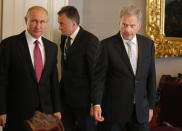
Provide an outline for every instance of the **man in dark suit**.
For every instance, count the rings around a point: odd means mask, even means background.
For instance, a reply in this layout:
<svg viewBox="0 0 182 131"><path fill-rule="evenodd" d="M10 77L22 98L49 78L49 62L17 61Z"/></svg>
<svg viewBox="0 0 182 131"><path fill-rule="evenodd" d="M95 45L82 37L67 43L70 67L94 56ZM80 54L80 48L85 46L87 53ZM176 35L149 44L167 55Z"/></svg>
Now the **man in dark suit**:
<svg viewBox="0 0 182 131"><path fill-rule="evenodd" d="M59 28L62 34L61 39L61 62L62 76L60 84L61 89L62 111L62 118L65 129L65 131L73 131L74 123L77 122L77 126L79 127L81 131L94 131L95 125L93 120L89 113L91 109L91 98L90 94L91 90L91 81L93 77L93 72L96 55L97 50L99 45L99 41L97 37L83 29L80 25L79 27L80 18L78 12L76 8L72 6L64 6L58 13L58 18ZM92 115L92 110L91 113Z"/></svg>
<svg viewBox="0 0 182 131"><path fill-rule="evenodd" d="M48 20L48 12L42 7L38 6L34 6L29 9L25 18L25 22L28 28L20 34L13 36L9 37L2 41L2 47L3 69L0 73L0 123L1 126L5 127L3 131L13 131L17 130L20 131L24 130L23 125L24 121L32 117L35 111L38 110L42 112L50 114L54 114L58 119L61 119L60 106L59 84L58 80L57 65L57 46L53 43L42 36L46 28Z"/></svg>
<svg viewBox="0 0 182 131"><path fill-rule="evenodd" d="M120 32L115 35L110 37L106 39L101 42L101 51L100 56L97 63L95 71L95 78L92 85L92 96L94 107L94 116L96 120L100 122L98 125L98 131L123 131L125 127L126 131L149 131L148 123L151 119L153 114L154 102L155 91L156 85L156 79L154 59L154 45L152 41L145 37L137 34L141 26L141 11L134 6L128 6L123 8L121 12L120 27Z"/></svg>

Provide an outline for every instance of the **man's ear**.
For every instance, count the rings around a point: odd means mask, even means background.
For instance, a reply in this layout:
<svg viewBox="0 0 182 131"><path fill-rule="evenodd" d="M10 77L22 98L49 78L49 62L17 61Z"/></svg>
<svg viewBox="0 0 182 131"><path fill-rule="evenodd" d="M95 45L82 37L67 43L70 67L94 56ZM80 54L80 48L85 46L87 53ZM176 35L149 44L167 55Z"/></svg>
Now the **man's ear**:
<svg viewBox="0 0 182 131"><path fill-rule="evenodd" d="M72 21L73 27L76 27L77 25L78 24L74 21Z"/></svg>
<svg viewBox="0 0 182 131"><path fill-rule="evenodd" d="M119 21L119 26L121 29L122 23L121 18Z"/></svg>
<svg viewBox="0 0 182 131"><path fill-rule="evenodd" d="M141 28L142 23L140 22L138 26L138 30L142 29Z"/></svg>
<svg viewBox="0 0 182 131"><path fill-rule="evenodd" d="M27 26L27 17L25 16L24 20L25 18L25 23Z"/></svg>

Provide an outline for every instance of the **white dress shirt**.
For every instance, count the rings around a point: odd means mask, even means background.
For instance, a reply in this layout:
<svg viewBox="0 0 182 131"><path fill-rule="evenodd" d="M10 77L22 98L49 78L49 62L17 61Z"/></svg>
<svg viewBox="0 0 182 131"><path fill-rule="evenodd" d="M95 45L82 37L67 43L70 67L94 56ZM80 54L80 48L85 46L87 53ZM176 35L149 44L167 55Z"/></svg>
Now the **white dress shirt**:
<svg viewBox="0 0 182 131"><path fill-rule="evenodd" d="M80 29L80 27L78 26L75 31L71 34L70 39L71 37L71 45L72 45ZM64 46L64 56L66 56L66 46ZM65 43L67 43L67 40L69 39L66 39Z"/></svg>
<svg viewBox="0 0 182 131"><path fill-rule="evenodd" d="M131 40L134 44L135 48L135 51L136 61L138 61L138 44L137 39L135 34L135 37ZM125 40L122 36L121 34L121 36L123 40L124 45L127 53L128 55L128 44L126 43L130 40ZM137 64L135 65L137 66ZM136 68L137 68L138 67L136 67Z"/></svg>
<svg viewBox="0 0 182 131"><path fill-rule="evenodd" d="M73 33L72 33L70 37L71 37L71 44L72 46L73 42L75 39L80 29L79 25Z"/></svg>
<svg viewBox="0 0 182 131"><path fill-rule="evenodd" d="M36 39L29 34L27 30L26 30L25 34L28 45L29 50L32 62L34 68L35 68L34 65L34 53L35 43L34 45L35 40L38 40L40 44L39 43L39 47L41 52L42 57L43 65L45 64L45 52L44 45L42 41L42 37L40 37L37 39Z"/></svg>

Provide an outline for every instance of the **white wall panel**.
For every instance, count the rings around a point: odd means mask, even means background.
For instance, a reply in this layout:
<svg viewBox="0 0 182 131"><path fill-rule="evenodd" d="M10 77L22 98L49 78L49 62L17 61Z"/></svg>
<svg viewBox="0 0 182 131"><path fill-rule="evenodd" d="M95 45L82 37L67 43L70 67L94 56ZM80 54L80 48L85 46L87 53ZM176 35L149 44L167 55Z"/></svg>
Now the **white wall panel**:
<svg viewBox="0 0 182 131"><path fill-rule="evenodd" d="M25 21L24 23L25 9L26 9L25 6L25 1L23 0L13 0L14 2L13 8L14 9L10 10L14 12L12 13L13 15L11 23L13 27L13 31L12 29L13 34L17 34L21 32L25 29ZM7 0L3 0L5 1ZM4 16L6 17L8 16ZM5 18L7 19L9 18Z"/></svg>
<svg viewBox="0 0 182 131"><path fill-rule="evenodd" d="M14 34L13 30L14 30L13 22L14 16L13 10L14 6L13 7L14 3L14 0L4 0L3 3L3 15L2 30L2 39L3 39L10 35L10 34ZM12 4L8 4L10 3L12 2Z"/></svg>

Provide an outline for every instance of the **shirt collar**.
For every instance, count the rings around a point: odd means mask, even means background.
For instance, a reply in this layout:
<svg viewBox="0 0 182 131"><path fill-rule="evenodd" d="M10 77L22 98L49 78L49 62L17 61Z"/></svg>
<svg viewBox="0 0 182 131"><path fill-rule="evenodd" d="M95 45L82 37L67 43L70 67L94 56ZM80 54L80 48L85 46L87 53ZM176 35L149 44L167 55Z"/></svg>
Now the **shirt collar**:
<svg viewBox="0 0 182 131"><path fill-rule="evenodd" d="M80 26L78 26L75 31L70 35L72 36L70 36L73 41L76 37L80 29Z"/></svg>
<svg viewBox="0 0 182 131"><path fill-rule="evenodd" d="M136 46L137 42L136 34L133 39L131 40ZM122 38L124 43L126 43L130 40L125 40L122 36L122 34L120 34Z"/></svg>
<svg viewBox="0 0 182 131"><path fill-rule="evenodd" d="M40 44L40 46L43 46L42 37L41 35L38 39L37 39L32 36L31 35L26 29L25 34L25 35L29 44L30 41L30 43L34 43L36 39L37 40L38 40Z"/></svg>

